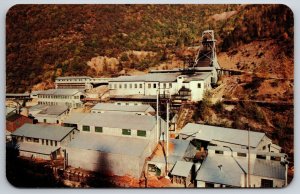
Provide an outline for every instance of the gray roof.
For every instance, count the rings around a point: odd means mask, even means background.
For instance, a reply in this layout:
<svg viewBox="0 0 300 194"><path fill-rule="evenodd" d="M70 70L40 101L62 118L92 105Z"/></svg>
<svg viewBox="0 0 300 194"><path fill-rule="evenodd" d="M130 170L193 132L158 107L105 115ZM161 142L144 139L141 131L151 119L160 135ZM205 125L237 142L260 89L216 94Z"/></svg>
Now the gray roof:
<svg viewBox="0 0 300 194"><path fill-rule="evenodd" d="M39 94L48 95L61 95L72 96L78 93L79 92L81 92L81 90L75 89L50 89L48 90L40 91Z"/></svg>
<svg viewBox="0 0 300 194"><path fill-rule="evenodd" d="M144 130L151 130L155 127L156 123L156 117L154 116L143 115L139 115L116 113L108 113L98 114L89 113L85 114L82 114L81 117L76 114L72 114L69 118L64 121L64 123L68 123L84 125L103 127L118 128L123 129Z"/></svg>
<svg viewBox="0 0 300 194"><path fill-rule="evenodd" d="M142 104L138 105L119 105L112 103L99 103L94 106L91 110L108 111L112 111L129 112L146 112L146 111L150 112L154 112L155 110L149 105Z"/></svg>
<svg viewBox="0 0 300 194"><path fill-rule="evenodd" d="M175 82L180 74L178 73L152 73L150 74L141 75L131 76L120 76L116 78L111 79L110 82L147 82Z"/></svg>
<svg viewBox="0 0 300 194"><path fill-rule="evenodd" d="M39 124L30 124L26 123L23 125L14 132L13 131L12 135L17 136L21 136L34 138L47 139L51 140L60 141L74 129L73 127L65 127L53 125Z"/></svg>
<svg viewBox="0 0 300 194"><path fill-rule="evenodd" d="M239 187L241 186L241 177L244 173L237 163L234 159L234 158L230 156L216 155L208 155L200 167L200 168L197 173L196 180L199 180L212 183L217 183L222 184Z"/></svg>
<svg viewBox="0 0 300 194"><path fill-rule="evenodd" d="M145 139L132 138L115 136L108 135L98 134L78 133L73 140L66 145L67 148L74 148L90 150L98 151L108 153L120 154L134 156L142 156L145 150L149 143L149 140Z"/></svg>
<svg viewBox="0 0 300 194"><path fill-rule="evenodd" d="M271 178L280 179L284 180L285 178L285 166L283 165L278 161L269 160L253 158L250 158L250 174L257 176L259 176ZM236 158L237 161L243 169L244 171L248 173L248 159L246 158Z"/></svg>
<svg viewBox="0 0 300 194"><path fill-rule="evenodd" d="M85 76L67 76L65 77L57 77L56 80L61 79L91 79L91 77Z"/></svg>
<svg viewBox="0 0 300 194"><path fill-rule="evenodd" d="M180 134L182 134L190 136L196 139L202 140L205 141L219 141L224 142L241 145L247 146L248 144L248 132L247 130L243 130L228 128L213 126L199 124L189 123L181 130ZM260 142L265 135L265 133L251 131L250 134L250 146L252 147L256 147Z"/></svg>
<svg viewBox="0 0 300 194"><path fill-rule="evenodd" d="M181 72L185 70L181 68L173 68L175 69L163 70L152 70L148 73L161 73L176 72ZM200 71L205 71L203 72L210 71L211 71L215 69L215 67L195 67L195 70L199 72Z"/></svg>
<svg viewBox="0 0 300 194"><path fill-rule="evenodd" d="M112 95L111 94L110 99L125 99L138 100L136 101L141 100L150 100L148 99L152 100L151 99L153 100L157 98L157 96L155 95Z"/></svg>
<svg viewBox="0 0 300 194"><path fill-rule="evenodd" d="M212 74L209 72L203 72L201 73L197 73L192 75L188 75L184 77L187 78L183 81L186 82L195 81L204 80Z"/></svg>
<svg viewBox="0 0 300 194"><path fill-rule="evenodd" d="M169 152L168 163L175 164L177 161L182 160L188 151L189 145L190 144L189 141L182 140L178 139L170 139L169 142ZM155 154L151 160L152 162L165 163L165 158L163 154Z"/></svg>
<svg viewBox="0 0 300 194"><path fill-rule="evenodd" d="M68 117L63 121L63 123L76 124L80 122L82 120L89 115L91 114L89 113L75 112L71 112L73 113L70 113Z"/></svg>
<svg viewBox="0 0 300 194"><path fill-rule="evenodd" d="M48 106L38 113L38 114L45 115L54 115L58 116L62 114L68 110L68 107L66 105L62 104L63 105Z"/></svg>
<svg viewBox="0 0 300 194"><path fill-rule="evenodd" d="M59 147L49 146L37 144L29 143L18 143L19 147L17 148L21 151L24 151L34 153L42 154L46 155L50 155L50 154L58 149L59 149Z"/></svg>
<svg viewBox="0 0 300 194"><path fill-rule="evenodd" d="M175 164L175 165L171 172L171 175L174 175L184 177L188 177L190 175L193 164L192 162L181 161L177 161Z"/></svg>

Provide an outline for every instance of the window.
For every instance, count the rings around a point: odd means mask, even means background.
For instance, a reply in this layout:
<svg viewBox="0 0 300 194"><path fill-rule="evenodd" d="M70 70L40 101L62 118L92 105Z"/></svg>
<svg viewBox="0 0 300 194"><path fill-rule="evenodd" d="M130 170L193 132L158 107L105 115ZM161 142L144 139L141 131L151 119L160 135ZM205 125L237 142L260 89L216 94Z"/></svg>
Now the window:
<svg viewBox="0 0 300 194"><path fill-rule="evenodd" d="M215 154L223 154L223 151L217 150L215 150Z"/></svg>
<svg viewBox="0 0 300 194"><path fill-rule="evenodd" d="M151 88L151 84L149 82L148 87L149 88Z"/></svg>
<svg viewBox="0 0 300 194"><path fill-rule="evenodd" d="M45 119L43 119L43 122L46 123L48 121Z"/></svg>
<svg viewBox="0 0 300 194"><path fill-rule="evenodd" d="M44 145L44 139L42 139L42 145Z"/></svg>
<svg viewBox="0 0 300 194"><path fill-rule="evenodd" d="M33 138L33 142L35 143L39 143L39 139L37 138Z"/></svg>
<svg viewBox="0 0 300 194"><path fill-rule="evenodd" d="M163 88L166 88L166 83L164 83L163 86Z"/></svg>
<svg viewBox="0 0 300 194"><path fill-rule="evenodd" d="M29 139L27 136L26 140L27 142L31 142L32 141L30 137Z"/></svg>
<svg viewBox="0 0 300 194"><path fill-rule="evenodd" d="M46 145L48 145L48 140L46 140Z"/></svg>
<svg viewBox="0 0 300 194"><path fill-rule="evenodd" d="M134 84L135 88L137 88L137 84Z"/></svg>
<svg viewBox="0 0 300 194"><path fill-rule="evenodd" d="M153 86L153 88L156 88L156 83L154 83Z"/></svg>
<svg viewBox="0 0 300 194"><path fill-rule="evenodd" d="M119 88L121 89L122 88L122 84L119 84Z"/></svg>
<svg viewBox="0 0 300 194"><path fill-rule="evenodd" d="M95 127L95 132L103 133L101 132L103 132L103 128L101 127Z"/></svg>
<svg viewBox="0 0 300 194"><path fill-rule="evenodd" d="M122 134L125 135L131 135L131 130L129 129L122 129Z"/></svg>
<svg viewBox="0 0 300 194"><path fill-rule="evenodd" d="M55 146L57 146L57 141L53 142L55 143Z"/></svg>
<svg viewBox="0 0 300 194"><path fill-rule="evenodd" d="M124 88L126 89L127 88L127 84L124 84Z"/></svg>
<svg viewBox="0 0 300 194"><path fill-rule="evenodd" d="M140 84L140 88L144 87L142 85L142 84Z"/></svg>
<svg viewBox="0 0 300 194"><path fill-rule="evenodd" d="M264 155L257 155L256 158L261 159L266 159L266 156Z"/></svg>
<svg viewBox="0 0 300 194"><path fill-rule="evenodd" d="M172 88L172 83L169 83L169 88Z"/></svg>
<svg viewBox="0 0 300 194"><path fill-rule="evenodd" d="M132 88L132 84L129 84L129 88Z"/></svg>
<svg viewBox="0 0 300 194"><path fill-rule="evenodd" d="M146 137L146 131L141 130L137 130L137 136L144 137Z"/></svg>
<svg viewBox="0 0 300 194"><path fill-rule="evenodd" d="M53 142L54 141L50 140L50 146L53 146Z"/></svg>
<svg viewBox="0 0 300 194"><path fill-rule="evenodd" d="M243 157L247 157L247 154L245 153L237 153L237 156Z"/></svg>
<svg viewBox="0 0 300 194"><path fill-rule="evenodd" d="M201 88L201 83L198 83L198 88Z"/></svg>
<svg viewBox="0 0 300 194"><path fill-rule="evenodd" d="M84 131L90 131L90 126L83 126L82 129Z"/></svg>

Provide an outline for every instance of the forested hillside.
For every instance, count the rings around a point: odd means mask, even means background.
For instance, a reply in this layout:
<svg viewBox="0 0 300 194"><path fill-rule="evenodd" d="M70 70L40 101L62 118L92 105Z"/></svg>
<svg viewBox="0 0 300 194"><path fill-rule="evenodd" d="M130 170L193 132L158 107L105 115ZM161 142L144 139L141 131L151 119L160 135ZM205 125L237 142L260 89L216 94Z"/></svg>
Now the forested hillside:
<svg viewBox="0 0 300 194"><path fill-rule="evenodd" d="M225 52L240 45L246 44L255 40L274 39L282 49L283 57L293 58L293 15L290 9L283 5L18 5L13 7L8 11L6 20L7 70L6 74L7 92L24 92L30 90L35 85L43 82L49 87L57 76L79 75L100 76L114 76L124 68L146 70L161 63L170 61L175 58L179 60L186 47L198 46L202 30L211 29L215 30L219 51ZM102 66L99 71L98 65Z"/></svg>

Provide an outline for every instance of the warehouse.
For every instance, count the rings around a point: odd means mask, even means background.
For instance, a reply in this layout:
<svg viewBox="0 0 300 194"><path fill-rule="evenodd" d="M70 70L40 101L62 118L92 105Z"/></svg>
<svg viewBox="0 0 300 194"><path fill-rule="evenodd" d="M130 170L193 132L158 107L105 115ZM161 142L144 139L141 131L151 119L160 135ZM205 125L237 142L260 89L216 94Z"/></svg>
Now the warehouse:
<svg viewBox="0 0 300 194"><path fill-rule="evenodd" d="M250 155L250 167L249 164L247 150L243 149L233 149L228 147L210 146L208 148L208 155L201 165L196 177L197 187L248 187L248 180L250 180L249 187L282 187L286 185L287 175L287 170L286 155L284 154L251 150ZM248 173L248 165L250 168L250 173Z"/></svg>
<svg viewBox="0 0 300 194"><path fill-rule="evenodd" d="M149 105L142 104L130 105L123 105L115 103L99 103L92 107L91 112L94 113L113 113L115 112L127 114L148 115L155 114L155 110Z"/></svg>
<svg viewBox="0 0 300 194"><path fill-rule="evenodd" d="M243 130L228 128L199 124L189 123L180 131L179 138L181 139L188 140L192 140L194 139L199 141L202 147L206 148L208 144L214 144L220 146L228 146L234 148L248 148L248 130ZM265 133L259 132L250 131L250 146L252 149L279 153L282 149L277 145L273 144L271 139L267 137Z"/></svg>
<svg viewBox="0 0 300 194"><path fill-rule="evenodd" d="M133 76L122 76L109 80L110 95L114 96L125 95L135 95L152 96L156 96L158 92L162 95L169 97L180 94L180 91L184 90L188 90L188 100L196 102L202 100L205 91L211 89L211 72L205 72L190 74L185 75L178 72L176 73L152 73L143 75Z"/></svg>
<svg viewBox="0 0 300 194"><path fill-rule="evenodd" d="M67 145L66 150L68 157L68 164L73 167L80 168L87 170L100 172L106 175L114 175L123 176L127 175L131 176L138 179L143 171L143 167L145 160L151 153L153 149L150 145L150 140L146 139L134 138L123 137L110 135L95 135L91 133L83 133L81 132Z"/></svg>
<svg viewBox="0 0 300 194"><path fill-rule="evenodd" d="M50 160L51 159L55 159L61 155L61 148L65 146L65 145L72 140L76 132L75 128L71 127L66 127L49 125L41 124L25 124L19 128L11 134L13 138L16 142L18 146L20 152L20 156L22 156L34 158L38 158Z"/></svg>
<svg viewBox="0 0 300 194"><path fill-rule="evenodd" d="M38 122L42 123L61 124L63 119L66 117L69 112L69 108L66 105L62 104L64 105L56 105L52 106L44 105L37 105L33 107L32 106L29 110L30 115L32 115Z"/></svg>
<svg viewBox="0 0 300 194"><path fill-rule="evenodd" d="M50 106L57 105L61 105L63 104L71 108L76 108L81 107L83 106L83 102L81 100L85 95L83 92L77 89L50 89L48 90L40 91L38 94L38 99L37 97L38 104L45 105L52 105Z"/></svg>

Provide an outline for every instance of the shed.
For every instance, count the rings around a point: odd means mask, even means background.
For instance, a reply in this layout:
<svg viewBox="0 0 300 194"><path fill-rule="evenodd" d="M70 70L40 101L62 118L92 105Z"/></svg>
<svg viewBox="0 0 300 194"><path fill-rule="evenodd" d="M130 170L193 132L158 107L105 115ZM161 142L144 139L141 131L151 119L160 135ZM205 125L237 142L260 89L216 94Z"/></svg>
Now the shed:
<svg viewBox="0 0 300 194"><path fill-rule="evenodd" d="M172 177L172 183L181 184L182 184L186 187L191 183L192 177L192 168L194 164L191 162L181 161L177 161L174 166L170 173Z"/></svg>

